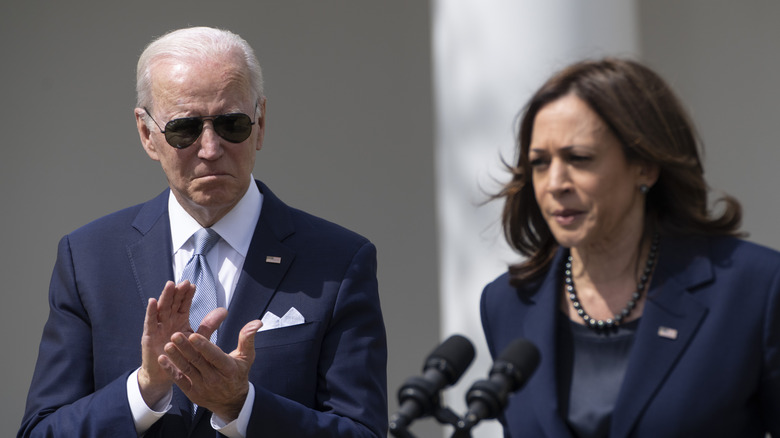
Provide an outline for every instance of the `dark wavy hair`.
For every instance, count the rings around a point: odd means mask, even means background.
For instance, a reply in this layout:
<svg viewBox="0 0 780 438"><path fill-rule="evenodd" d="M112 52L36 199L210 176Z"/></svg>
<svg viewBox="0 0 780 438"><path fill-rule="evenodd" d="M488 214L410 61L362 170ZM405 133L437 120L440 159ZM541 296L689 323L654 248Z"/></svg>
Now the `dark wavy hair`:
<svg viewBox="0 0 780 438"><path fill-rule="evenodd" d="M682 105L670 88L656 73L636 61L612 58L579 62L565 68L551 77L530 99L520 117L517 142L519 148L516 163L508 166L512 178L493 199L506 198L501 220L505 236L512 247L527 258L523 262L510 266L511 281L515 285L537 278L546 272L559 245L556 241L542 215L535 197L528 157L535 117L544 106L570 93L582 99L605 123L620 143L628 161L656 164L660 170L658 180L646 196L645 232L652 229L662 235L737 235L741 220L741 206L735 198L725 195L717 201L724 206L718 216L708 209L708 189L699 153L701 146L694 128Z"/></svg>

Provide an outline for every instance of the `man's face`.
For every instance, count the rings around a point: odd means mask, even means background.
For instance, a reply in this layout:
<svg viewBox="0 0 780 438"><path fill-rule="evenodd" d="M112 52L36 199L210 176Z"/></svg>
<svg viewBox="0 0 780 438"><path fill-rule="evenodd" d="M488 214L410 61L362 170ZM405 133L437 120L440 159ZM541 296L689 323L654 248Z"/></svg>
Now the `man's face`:
<svg viewBox="0 0 780 438"><path fill-rule="evenodd" d="M160 162L173 194L182 206L203 226L210 226L232 209L245 193L251 181L250 176L254 166L255 153L262 148L264 129L265 101L260 102L258 109L250 91L247 73L235 66L230 57L203 62L189 63L178 61L162 61L152 67L152 93L154 105L148 109L155 121L165 129L165 123L177 118L240 113L248 114L255 124L249 137L241 143L232 143L222 138L215 132L212 119L205 119L202 132L191 146L181 149L176 149L167 143L163 134L152 123L151 128L143 120L144 110L136 107L137 126L145 150L152 159Z"/></svg>

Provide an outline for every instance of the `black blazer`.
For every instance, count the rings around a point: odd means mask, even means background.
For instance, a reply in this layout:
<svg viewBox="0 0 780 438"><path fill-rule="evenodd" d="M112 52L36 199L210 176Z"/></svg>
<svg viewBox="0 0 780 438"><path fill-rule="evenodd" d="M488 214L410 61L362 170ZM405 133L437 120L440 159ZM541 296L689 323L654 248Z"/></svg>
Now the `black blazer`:
<svg viewBox="0 0 780 438"><path fill-rule="evenodd" d="M659 260L630 356L628 368L612 415L610 438L689 438L693 437L764 438L766 431L780 437L780 254L767 248L732 238L666 238L661 240ZM516 337L525 337L538 346L541 352L541 363L527 385L511 398L502 420L507 437L572 437L562 417L558 399L557 375L556 318L561 317L563 250L559 250L546 277L539 282L520 289L510 287L506 273L488 285L482 294L481 311L483 326L491 354L495 357Z"/></svg>

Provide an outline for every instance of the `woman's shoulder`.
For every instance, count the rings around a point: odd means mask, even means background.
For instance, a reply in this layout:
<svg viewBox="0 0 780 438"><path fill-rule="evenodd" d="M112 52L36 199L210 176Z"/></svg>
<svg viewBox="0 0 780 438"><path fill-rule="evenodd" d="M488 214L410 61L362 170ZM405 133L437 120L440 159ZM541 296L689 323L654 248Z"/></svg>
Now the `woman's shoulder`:
<svg viewBox="0 0 780 438"><path fill-rule="evenodd" d="M717 246L721 245L733 247L735 251L741 252L747 254L752 254L775 258L780 258L780 251L760 243L735 237L724 237L717 239L713 239L713 245Z"/></svg>
<svg viewBox="0 0 780 438"><path fill-rule="evenodd" d="M549 268L544 274L533 279L520 281L513 278L511 271L504 272L486 285L482 293L481 302L483 310L491 313L520 312L536 304L543 290L557 287L556 275L552 275Z"/></svg>
<svg viewBox="0 0 780 438"><path fill-rule="evenodd" d="M694 262L696 258L704 257L718 269L723 269L750 272L767 272L775 273L780 271L780 251L755 242L732 236L685 236L683 237L668 237L668 244L669 249L668 254L678 262L685 264Z"/></svg>
<svg viewBox="0 0 780 438"><path fill-rule="evenodd" d="M780 263L780 251L759 243L742 238L731 236L713 236L704 238L711 254L714 256L728 256L733 259L738 260L764 259L773 263Z"/></svg>
<svg viewBox="0 0 780 438"><path fill-rule="evenodd" d="M531 280L513 281L511 272L507 271L497 277L486 285L482 294L501 294L512 293L521 296L530 296L535 294L547 280L547 272L543 275Z"/></svg>
<svg viewBox="0 0 780 438"><path fill-rule="evenodd" d="M559 246L551 255L550 261L543 270L538 271L535 276L522 279L517 278L518 276L513 275L512 267L489 283L485 286L485 291L501 291L509 289L523 296L532 296L548 283L555 283L558 279L562 278L563 273L564 259L569 251Z"/></svg>

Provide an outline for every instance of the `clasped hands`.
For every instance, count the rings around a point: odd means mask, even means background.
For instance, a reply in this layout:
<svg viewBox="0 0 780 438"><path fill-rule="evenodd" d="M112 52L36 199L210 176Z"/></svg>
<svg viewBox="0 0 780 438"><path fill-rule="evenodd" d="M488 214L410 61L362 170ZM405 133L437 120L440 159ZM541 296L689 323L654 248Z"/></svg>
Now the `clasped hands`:
<svg viewBox="0 0 780 438"><path fill-rule="evenodd" d="M177 284L169 280L158 299L150 299L147 306L142 339L142 364L138 374L138 381L141 394L148 406L153 406L165 397L175 383L193 403L208 409L225 422L230 422L237 418L244 403L249 389L249 371L255 359L254 336L263 323L258 320L249 321L240 331L237 348L229 354L224 353L219 347L209 341L211 335L227 317L227 309L217 308L205 316L196 331L190 327L189 313L196 287L187 280Z"/></svg>

